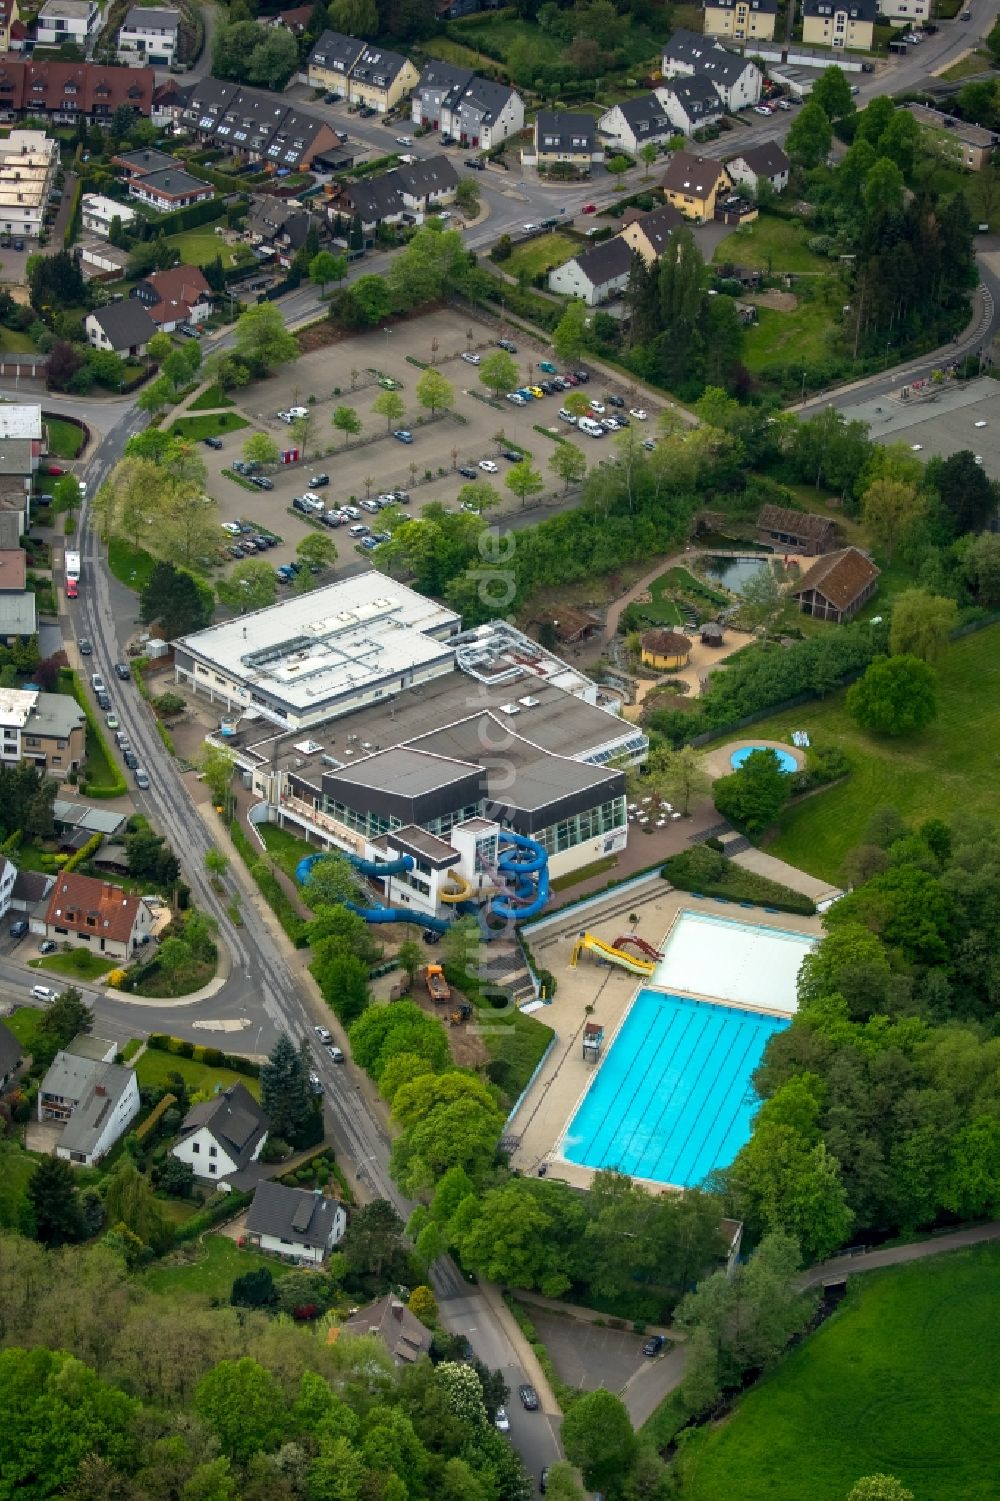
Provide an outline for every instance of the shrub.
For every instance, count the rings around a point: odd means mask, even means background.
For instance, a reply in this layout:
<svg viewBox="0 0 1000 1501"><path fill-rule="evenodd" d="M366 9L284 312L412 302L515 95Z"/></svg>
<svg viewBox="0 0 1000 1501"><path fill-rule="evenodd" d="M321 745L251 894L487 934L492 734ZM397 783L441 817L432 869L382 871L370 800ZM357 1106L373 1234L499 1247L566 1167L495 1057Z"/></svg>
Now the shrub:
<svg viewBox="0 0 1000 1501"><path fill-rule="evenodd" d="M154 1133L162 1118L171 1107L177 1103L176 1096L169 1092L164 1094L145 1120L135 1130L133 1134L137 1141L141 1142Z"/></svg>

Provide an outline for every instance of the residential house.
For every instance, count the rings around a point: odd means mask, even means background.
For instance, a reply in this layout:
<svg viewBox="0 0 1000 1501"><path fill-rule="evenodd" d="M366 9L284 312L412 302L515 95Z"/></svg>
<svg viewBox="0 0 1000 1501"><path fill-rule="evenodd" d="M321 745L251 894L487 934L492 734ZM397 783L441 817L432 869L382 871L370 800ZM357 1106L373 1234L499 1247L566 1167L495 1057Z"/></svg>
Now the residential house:
<svg viewBox="0 0 1000 1501"><path fill-rule="evenodd" d="M414 125L433 130L441 129L441 113L446 100L460 98L475 76L473 70L437 60L432 58L423 70L411 96L411 118Z"/></svg>
<svg viewBox="0 0 1000 1501"><path fill-rule="evenodd" d="M877 11L877 0L803 0L802 8L803 28L802 39L804 44L831 47L836 50L871 50L874 40L874 28Z"/></svg>
<svg viewBox="0 0 1000 1501"><path fill-rule="evenodd" d="M776 552L791 552L805 556L817 556L831 551L836 541L836 524L832 519L817 513L809 513L769 504L762 507L756 522L757 540L763 544L773 547Z"/></svg>
<svg viewBox="0 0 1000 1501"><path fill-rule="evenodd" d="M157 171L183 165L175 156L155 148L142 148L118 153L111 158L111 165L121 169L126 179L145 176Z"/></svg>
<svg viewBox="0 0 1000 1501"><path fill-rule="evenodd" d="M193 266L181 265L170 269L152 272L134 285L129 296L141 304L154 324L163 332L173 332L179 324L198 325L209 317L212 306L212 291L201 269Z"/></svg>
<svg viewBox="0 0 1000 1501"><path fill-rule="evenodd" d="M886 22L892 26L906 27L916 31L932 19L933 9L933 0L878 0L877 13L879 21Z"/></svg>
<svg viewBox="0 0 1000 1501"><path fill-rule="evenodd" d="M706 0L704 12L704 31L706 36L724 37L739 43L770 40L774 38L777 9L777 0Z"/></svg>
<svg viewBox="0 0 1000 1501"><path fill-rule="evenodd" d="M307 83L314 88L322 88L347 98L351 70L366 47L364 42L332 30L326 30L319 37L310 55L307 65Z"/></svg>
<svg viewBox="0 0 1000 1501"><path fill-rule="evenodd" d="M48 897L55 879L51 874L20 869L17 874L12 890L11 911L28 919L31 933L44 936Z"/></svg>
<svg viewBox="0 0 1000 1501"><path fill-rule="evenodd" d="M0 551L0 636L7 644L33 636L37 629L35 592L28 589L26 581L26 554L21 548ZM0 756L6 755L6 747L0 747ZM4 695L8 690L0 690L0 704ZM37 690L25 690L30 694L37 694ZM0 454L0 469L4 461ZM58 699L62 695L50 695Z"/></svg>
<svg viewBox="0 0 1000 1501"><path fill-rule="evenodd" d="M976 173L990 163L1000 138L994 132L929 107L910 104L908 108L920 126L923 139L935 152L951 164Z"/></svg>
<svg viewBox="0 0 1000 1501"><path fill-rule="evenodd" d="M564 168L579 175L589 175L593 162L603 160L605 150L596 142L596 120L590 114L543 110L536 115L531 152L521 154L526 164L536 166L539 171L551 171Z"/></svg>
<svg viewBox="0 0 1000 1501"><path fill-rule="evenodd" d="M725 166L714 159L704 158L680 149L670 156L661 184L666 200L688 219L701 223L712 221L715 216L717 200L732 190L732 181Z"/></svg>
<svg viewBox="0 0 1000 1501"><path fill-rule="evenodd" d="M95 953L127 961L147 941L153 925L151 909L141 897L120 887L74 871L59 873L50 896L47 917L47 937L76 946L86 945Z"/></svg>
<svg viewBox="0 0 1000 1501"><path fill-rule="evenodd" d="M24 1051L15 1034L0 1020L0 1094L4 1093L14 1081L24 1058Z"/></svg>
<svg viewBox="0 0 1000 1501"><path fill-rule="evenodd" d="M5 56L0 61L0 119L12 120L23 114L47 118L58 124L75 124L82 118L91 123L108 124L119 105L126 105L146 119L151 115L154 78L153 68L125 68L53 60L27 61Z"/></svg>
<svg viewBox="0 0 1000 1501"><path fill-rule="evenodd" d="M5 453L13 441L27 445L22 449L24 468L18 471L27 477L37 469L41 455L48 452L46 433L39 403L0 403L0 444L5 445ZM9 545L6 535L0 535L0 545ZM13 468L9 465L5 472L14 473Z"/></svg>
<svg viewBox="0 0 1000 1501"><path fill-rule="evenodd" d="M597 129L608 149L626 152L636 158L641 148L648 143L658 145L666 143L674 133L675 129L657 92L615 104L598 120Z"/></svg>
<svg viewBox="0 0 1000 1501"><path fill-rule="evenodd" d="M58 142L39 130L13 130L5 141L0 139L0 229L15 235L38 237L43 229L46 209L59 165Z"/></svg>
<svg viewBox="0 0 1000 1501"><path fill-rule="evenodd" d="M87 315L84 326L88 341L93 348L112 351L126 358L140 357L146 353L149 340L157 330L144 308L136 301L129 299L96 309Z"/></svg>
<svg viewBox="0 0 1000 1501"><path fill-rule="evenodd" d="M191 1165L197 1177L229 1188L252 1183L260 1174L253 1171L267 1138L270 1122L259 1104L242 1083L235 1083L209 1099L192 1106L183 1120L178 1140L170 1151L172 1155Z"/></svg>
<svg viewBox="0 0 1000 1501"><path fill-rule="evenodd" d="M32 475L38 464L37 455L42 447L42 440L34 441L21 433L28 430L28 424L14 420L5 424L5 405L0 405L0 527L2 534L0 545L6 551L19 548L21 536L30 525ZM7 432L20 434L17 436L5 436L5 427ZM39 411L38 431L41 428Z"/></svg>
<svg viewBox="0 0 1000 1501"><path fill-rule="evenodd" d="M210 200L216 195L213 185L196 178L178 164L168 168L144 174L135 174L128 180L128 196L159 212L168 212L190 206L196 203Z"/></svg>
<svg viewBox="0 0 1000 1501"><path fill-rule="evenodd" d="M413 63L403 55L376 45L366 45L350 71L347 97L350 102L369 107L381 114L393 109L409 94L419 81L419 73Z"/></svg>
<svg viewBox="0 0 1000 1501"><path fill-rule="evenodd" d="M750 187L755 194L759 194L761 183L765 184L776 194L783 192L789 181L790 163L789 159L778 143L772 140L751 148L747 148L737 156L727 161L726 166L733 183Z"/></svg>
<svg viewBox="0 0 1000 1501"><path fill-rule="evenodd" d="M262 1250L299 1263L321 1265L334 1247L343 1239L347 1224L346 1211L341 1203L316 1191L288 1187L266 1180L257 1186L246 1220L246 1234L250 1243Z"/></svg>
<svg viewBox="0 0 1000 1501"><path fill-rule="evenodd" d="M848 547L818 558L802 577L797 587L790 593L798 602L802 612L815 618L843 623L850 620L875 592L880 571L868 556L855 547Z"/></svg>
<svg viewBox="0 0 1000 1501"><path fill-rule="evenodd" d="M56 1146L56 1154L75 1163L90 1166L101 1160L121 1136L141 1109L137 1078L135 1070L113 1063L118 1045L83 1033L56 1055L40 1086L38 1097L38 1120L62 1124L63 1129Z"/></svg>
<svg viewBox="0 0 1000 1501"><path fill-rule="evenodd" d="M260 23L276 28L283 27L289 30L296 36L302 36L308 28L313 14L314 7L310 5L304 5L280 11L276 16L260 17Z"/></svg>
<svg viewBox="0 0 1000 1501"><path fill-rule="evenodd" d="M671 234L684 223L684 218L672 205L666 204L647 213L635 208L627 210L623 218L623 227L618 237L622 240L649 265L659 260L667 247Z"/></svg>
<svg viewBox="0 0 1000 1501"><path fill-rule="evenodd" d="M365 236L371 236L379 224L400 222L404 217L413 222L419 222L453 200L459 177L452 163L444 154L403 165L359 182L344 184L329 206L330 216L349 214L359 216Z"/></svg>
<svg viewBox="0 0 1000 1501"><path fill-rule="evenodd" d="M524 105L520 95L508 85L474 75L461 93L446 96L441 109L441 133L467 149L489 151L524 128Z"/></svg>
<svg viewBox="0 0 1000 1501"><path fill-rule="evenodd" d="M759 67L747 57L730 51L712 39L681 28L674 32L665 46L662 61L662 73L665 81L680 77L703 77L713 84L727 111L734 112L759 103L762 91L763 76Z"/></svg>
<svg viewBox="0 0 1000 1501"><path fill-rule="evenodd" d="M118 36L118 61L125 64L139 65L146 63L152 66L167 67L175 62L180 33L180 10L134 6L128 10Z"/></svg>
<svg viewBox="0 0 1000 1501"><path fill-rule="evenodd" d="M0 0L0 52L7 52L11 50L13 37L12 32L15 26L20 27L18 0Z"/></svg>
<svg viewBox="0 0 1000 1501"><path fill-rule="evenodd" d="M203 76L169 106L162 101L161 108L175 119L175 127L193 133L201 142L222 148L243 161L261 163L275 172L308 170L316 157L340 146L332 126L317 116L286 104L279 95Z"/></svg>
<svg viewBox="0 0 1000 1501"><path fill-rule="evenodd" d="M194 89L194 84L183 85L176 78L170 77L160 83L155 83L152 97L151 118L154 124L165 127L171 126L175 127L175 133L179 133L181 129L179 122Z"/></svg>
<svg viewBox="0 0 1000 1501"><path fill-rule="evenodd" d="M101 9L95 0L46 0L36 18L36 49L47 47L60 47L66 44L78 45L85 56L89 53L100 29L101 21Z"/></svg>
<svg viewBox="0 0 1000 1501"><path fill-rule="evenodd" d="M18 873L16 866L5 856L0 855L0 918L4 917L10 909ZM2 1060L0 1060L0 1085L2 1085Z"/></svg>
<svg viewBox="0 0 1000 1501"><path fill-rule="evenodd" d="M671 127L671 133L681 133L690 137L697 130L715 125L722 117L725 111L723 104L713 83L706 78L695 75L690 77L678 77L656 91L665 115Z"/></svg>
<svg viewBox="0 0 1000 1501"><path fill-rule="evenodd" d="M569 261L550 271L548 280L549 290L567 296L579 298L592 307L608 300L624 290L632 268L633 250L623 238L616 237L594 244Z"/></svg>
<svg viewBox="0 0 1000 1501"><path fill-rule="evenodd" d="M372 1335L380 1339L397 1366L413 1364L429 1352L432 1341L432 1334L395 1294L390 1293L347 1319L339 1328L330 1331L329 1342L334 1342L342 1335L358 1336Z"/></svg>
<svg viewBox="0 0 1000 1501"><path fill-rule="evenodd" d="M318 229L321 221L297 202L278 198L268 193L252 198L247 221L247 235L253 245L266 247L274 251L279 263L287 268L315 225Z"/></svg>
<svg viewBox="0 0 1000 1501"><path fill-rule="evenodd" d="M84 194L81 199L81 221L84 231L106 240L110 232L112 223L117 218L124 227L137 218L137 211L128 205L99 194Z"/></svg>

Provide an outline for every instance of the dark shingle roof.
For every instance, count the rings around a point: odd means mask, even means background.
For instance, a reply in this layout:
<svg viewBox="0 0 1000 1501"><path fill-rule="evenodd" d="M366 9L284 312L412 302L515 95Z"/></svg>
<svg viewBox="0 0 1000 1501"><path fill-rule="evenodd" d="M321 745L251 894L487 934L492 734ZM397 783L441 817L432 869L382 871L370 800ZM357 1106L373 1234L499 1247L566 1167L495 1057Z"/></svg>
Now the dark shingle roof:
<svg viewBox="0 0 1000 1501"><path fill-rule="evenodd" d="M260 1105L241 1083L235 1083L209 1100L193 1105L184 1119L181 1130L182 1138L201 1128L207 1129L224 1147L239 1169L248 1165L259 1142L269 1129L269 1121Z"/></svg>
<svg viewBox="0 0 1000 1501"><path fill-rule="evenodd" d="M705 158L680 149L671 155L661 183L665 191L688 192L700 197L707 197L726 170L722 163L713 159Z"/></svg>
<svg viewBox="0 0 1000 1501"><path fill-rule="evenodd" d="M0 1078L5 1078L17 1067L24 1055L24 1050L18 1040L2 1021L0 1023Z"/></svg>
<svg viewBox="0 0 1000 1501"><path fill-rule="evenodd" d="M644 134L652 134L662 131L670 131L672 127L661 102L654 92L641 97L621 102L618 107L622 115L637 137Z"/></svg>
<svg viewBox="0 0 1000 1501"><path fill-rule="evenodd" d="M591 246L574 258L577 265L595 288L629 273L634 252L628 244L619 237L615 237Z"/></svg>
<svg viewBox="0 0 1000 1501"><path fill-rule="evenodd" d="M463 106L471 106L479 112L484 123L490 124L499 117L515 91L508 85L474 75L458 102Z"/></svg>
<svg viewBox="0 0 1000 1501"><path fill-rule="evenodd" d="M267 1235L296 1244L322 1249L328 1245L335 1226L339 1205L336 1200L326 1198L321 1194L266 1181L259 1184L247 1216L246 1227L253 1234Z"/></svg>
<svg viewBox="0 0 1000 1501"><path fill-rule="evenodd" d="M309 64L320 67L347 73L360 56L364 48L364 42L332 30L326 30L320 35L309 58Z"/></svg>
<svg viewBox="0 0 1000 1501"><path fill-rule="evenodd" d="M545 151L560 150L570 152L591 152L594 148L596 125L594 116L582 113L543 110L538 112L536 119L537 140L539 149Z"/></svg>
<svg viewBox="0 0 1000 1501"><path fill-rule="evenodd" d="M874 22L877 14L877 0L803 0L802 10L803 16L832 18L838 11L845 11L850 19Z"/></svg>
<svg viewBox="0 0 1000 1501"><path fill-rule="evenodd" d="M723 106L718 92L709 78L696 75L688 77L679 77L672 80L665 86L679 101L689 119L693 121L721 114Z"/></svg>
<svg viewBox="0 0 1000 1501"><path fill-rule="evenodd" d="M817 513L809 513L769 504L762 507L757 520L757 527L771 531L777 531L814 540L823 539L833 531L835 523L829 518Z"/></svg>
<svg viewBox="0 0 1000 1501"><path fill-rule="evenodd" d="M425 90L442 91L447 94L456 90L459 96L474 78L473 70L435 59L431 59L423 69L415 91L418 96Z"/></svg>
<svg viewBox="0 0 1000 1501"><path fill-rule="evenodd" d="M776 141L765 141L759 145L740 152L738 156L730 160L741 160L749 170L759 177L771 178L790 171L790 160Z"/></svg>
<svg viewBox="0 0 1000 1501"><path fill-rule="evenodd" d="M138 301L127 299L119 303L115 303L96 309L90 314L100 326L114 349L119 350L147 343L156 331L156 326Z"/></svg>
<svg viewBox="0 0 1000 1501"><path fill-rule="evenodd" d="M407 65L408 59L401 54L376 46L366 46L351 70L351 81L386 89Z"/></svg>
<svg viewBox="0 0 1000 1501"><path fill-rule="evenodd" d="M646 213L636 210L627 211L622 222L626 226L632 223L637 223L650 245L659 256L665 250L670 234L685 223L684 216L672 205L666 203L663 207Z"/></svg>
<svg viewBox="0 0 1000 1501"><path fill-rule="evenodd" d="M879 576L880 571L874 563L857 548L848 547L820 558L806 571L793 593L795 598L811 590L817 591L841 611L849 608L868 585Z"/></svg>

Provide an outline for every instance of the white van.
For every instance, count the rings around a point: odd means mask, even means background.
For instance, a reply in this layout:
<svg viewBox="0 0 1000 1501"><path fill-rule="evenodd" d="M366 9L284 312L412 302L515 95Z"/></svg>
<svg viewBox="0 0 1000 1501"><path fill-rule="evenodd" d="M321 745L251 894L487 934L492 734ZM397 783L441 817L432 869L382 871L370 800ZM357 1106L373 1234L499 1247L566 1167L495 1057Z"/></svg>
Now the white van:
<svg viewBox="0 0 1000 1501"><path fill-rule="evenodd" d="M106 692L105 685L101 675L94 673L91 678L92 688L95 693Z"/></svg>
<svg viewBox="0 0 1000 1501"><path fill-rule="evenodd" d="M358 538L368 535L369 529L366 525L359 523L355 523L350 526L348 530L349 535L353 538Z"/></svg>
<svg viewBox="0 0 1000 1501"><path fill-rule="evenodd" d="M600 423L591 418L584 416L579 419L579 429L589 435L596 438L603 438L605 435L605 430Z"/></svg>
<svg viewBox="0 0 1000 1501"><path fill-rule="evenodd" d="M48 987L41 985L34 985L31 990L31 995L33 999L48 1003L55 1000L56 996L56 991Z"/></svg>

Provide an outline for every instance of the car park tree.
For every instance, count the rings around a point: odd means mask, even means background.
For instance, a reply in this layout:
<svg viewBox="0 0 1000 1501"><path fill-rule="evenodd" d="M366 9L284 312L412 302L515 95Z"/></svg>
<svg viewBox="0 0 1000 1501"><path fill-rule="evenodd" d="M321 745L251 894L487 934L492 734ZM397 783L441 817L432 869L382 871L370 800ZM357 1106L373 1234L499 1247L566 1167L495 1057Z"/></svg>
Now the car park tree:
<svg viewBox="0 0 1000 1501"><path fill-rule="evenodd" d="M336 406L331 418L332 427L344 434L345 447L348 439L353 436L357 436L362 431L362 423L355 409L345 404Z"/></svg>
<svg viewBox="0 0 1000 1501"><path fill-rule="evenodd" d="M283 311L273 303L263 303L244 310L237 321L234 333L235 352L244 358L250 367L262 374L298 358L299 350L297 340L285 327Z"/></svg>
<svg viewBox="0 0 1000 1501"><path fill-rule="evenodd" d="M277 463L280 451L277 443L268 433L258 432L253 434L245 440L242 446L242 453L244 460L248 463L261 466Z"/></svg>
<svg viewBox="0 0 1000 1501"><path fill-rule="evenodd" d="M402 397L394 390L382 390L374 401L372 409L377 414L386 418L386 427L387 433L393 425L401 421L405 414L405 404Z"/></svg>
<svg viewBox="0 0 1000 1501"><path fill-rule="evenodd" d="M277 582L273 567L262 561L250 559L236 564L228 578L220 579L216 586L220 601L228 608L239 614L248 613L265 608L274 603L277 596Z"/></svg>
<svg viewBox="0 0 1000 1501"><path fill-rule="evenodd" d="M505 479L506 486L520 499L523 508L530 496L540 493L544 487L542 476L529 460L525 459L510 468Z"/></svg>
<svg viewBox="0 0 1000 1501"><path fill-rule="evenodd" d="M415 390L418 401L422 406L430 410L432 416L438 411L450 410L454 406L455 396L454 386L434 368L427 368L418 379Z"/></svg>
<svg viewBox="0 0 1000 1501"><path fill-rule="evenodd" d="M347 275L348 265L347 258L327 250L321 250L309 261L309 278L320 287L321 291L325 293L326 287L330 282L342 282Z"/></svg>
<svg viewBox="0 0 1000 1501"><path fill-rule="evenodd" d="M567 410L574 416L578 418L591 414L591 410L589 398L581 392L575 390L568 393L565 397L564 403Z"/></svg>
<svg viewBox="0 0 1000 1501"><path fill-rule="evenodd" d="M497 349L483 359L478 370L480 381L497 396L514 389L518 382L518 368L515 360L507 351Z"/></svg>
<svg viewBox="0 0 1000 1501"><path fill-rule="evenodd" d="M335 563L338 555L336 545L329 536L321 532L310 532L297 543L296 555L304 564L317 566L321 569L328 569Z"/></svg>
<svg viewBox="0 0 1000 1501"><path fill-rule="evenodd" d="M494 487L484 480L475 480L462 486L457 496L460 508L480 515L499 504L500 498Z"/></svg>
<svg viewBox="0 0 1000 1501"><path fill-rule="evenodd" d="M559 361L571 365L577 363L582 358L590 343L587 307L580 299L574 299L568 305L553 333L553 347Z"/></svg>
<svg viewBox="0 0 1000 1501"><path fill-rule="evenodd" d="M311 445L315 426L315 416L313 411L310 407L304 415L296 417L290 425L290 433L294 447L298 448L302 459L306 457L307 448Z"/></svg>
<svg viewBox="0 0 1000 1501"><path fill-rule="evenodd" d="M586 474L586 459L582 451L573 444L564 442L557 444L549 459L549 468L564 481L564 492L568 491L570 484L579 484Z"/></svg>

